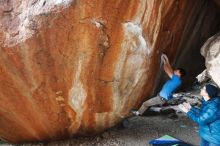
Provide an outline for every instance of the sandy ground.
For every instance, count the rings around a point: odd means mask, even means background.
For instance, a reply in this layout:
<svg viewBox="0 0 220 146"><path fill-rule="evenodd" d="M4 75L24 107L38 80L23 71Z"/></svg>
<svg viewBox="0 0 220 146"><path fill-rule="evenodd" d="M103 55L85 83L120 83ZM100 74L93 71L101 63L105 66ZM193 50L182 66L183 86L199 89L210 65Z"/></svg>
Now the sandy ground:
<svg viewBox="0 0 220 146"><path fill-rule="evenodd" d="M195 146L199 146L198 128L196 124L190 120L183 114L178 114L178 117L172 118L167 114L165 115L153 115L133 117L130 118L122 124L110 129L99 135L92 137L86 137L76 138L68 140L60 141L45 143L28 144L16 145L17 146L149 146L148 142L152 139L157 138L166 134L175 137L191 144ZM10 144L4 144L5 146Z"/></svg>

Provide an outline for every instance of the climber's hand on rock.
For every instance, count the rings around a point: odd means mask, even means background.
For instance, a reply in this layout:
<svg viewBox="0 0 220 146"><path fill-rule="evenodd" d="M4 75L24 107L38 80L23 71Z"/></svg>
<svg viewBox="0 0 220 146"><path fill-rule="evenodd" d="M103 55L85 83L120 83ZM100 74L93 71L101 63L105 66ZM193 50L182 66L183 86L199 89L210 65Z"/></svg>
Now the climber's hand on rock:
<svg viewBox="0 0 220 146"><path fill-rule="evenodd" d="M165 63L169 63L169 61L168 57L164 54L162 54L161 57L162 62Z"/></svg>

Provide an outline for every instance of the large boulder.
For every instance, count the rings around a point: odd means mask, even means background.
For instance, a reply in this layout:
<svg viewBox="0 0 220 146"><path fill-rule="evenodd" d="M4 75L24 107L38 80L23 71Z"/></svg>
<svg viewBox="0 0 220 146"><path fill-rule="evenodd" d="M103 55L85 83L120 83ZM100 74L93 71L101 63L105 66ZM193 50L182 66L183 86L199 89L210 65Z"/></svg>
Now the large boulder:
<svg viewBox="0 0 220 146"><path fill-rule="evenodd" d="M211 1L201 0L184 0L179 1L169 0L49 0L0 0L0 7L0 120L0 138L9 142L40 141L65 138L77 135L88 135L96 133L113 126L119 122L128 114L129 110L138 105L145 98L149 98L157 86L160 58L162 52L166 53L172 64L176 59L179 44L189 36L185 34L186 30L198 27L189 21L193 18L196 22L195 11L202 19L208 12L211 19L204 19L205 29L211 26L214 28L218 21L215 17L216 10L209 7Z"/></svg>
<svg viewBox="0 0 220 146"><path fill-rule="evenodd" d="M211 78L213 82L214 82L220 87L220 32L218 33L207 40L201 49L201 53L204 57L206 61L205 60L206 69L197 77L199 81L199 82L206 81L206 79L207 79Z"/></svg>

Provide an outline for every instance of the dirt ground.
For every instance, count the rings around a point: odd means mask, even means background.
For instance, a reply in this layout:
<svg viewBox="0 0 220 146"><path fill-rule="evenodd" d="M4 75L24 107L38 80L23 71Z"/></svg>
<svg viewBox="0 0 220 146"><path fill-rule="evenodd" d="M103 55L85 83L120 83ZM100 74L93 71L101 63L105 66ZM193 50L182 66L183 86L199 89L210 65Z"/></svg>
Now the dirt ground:
<svg viewBox="0 0 220 146"><path fill-rule="evenodd" d="M48 143L24 144L18 146L149 146L148 142L153 139L162 136L166 134L172 136L189 143L195 146L199 146L198 127L195 123L190 120L183 114L178 114L178 117L174 116L174 117L169 114L164 115L153 115L132 117L125 121L120 125L108 130L101 134L93 137L86 137L76 138L68 140L52 142ZM7 146L10 144L2 144Z"/></svg>

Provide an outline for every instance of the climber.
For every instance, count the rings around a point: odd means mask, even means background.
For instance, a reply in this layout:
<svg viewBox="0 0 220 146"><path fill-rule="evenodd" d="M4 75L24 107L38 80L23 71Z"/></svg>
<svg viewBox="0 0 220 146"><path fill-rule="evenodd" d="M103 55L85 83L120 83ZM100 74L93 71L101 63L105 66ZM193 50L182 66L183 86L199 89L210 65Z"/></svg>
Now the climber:
<svg viewBox="0 0 220 146"><path fill-rule="evenodd" d="M173 69L170 64L168 58L165 54L162 54L161 57L161 61L163 65L164 70L169 77L170 79L163 85L162 89L157 96L154 97L144 102L140 108L138 109L140 110L132 110L131 113L136 116L141 115L151 106L157 105L161 105L165 103L169 100L173 98L172 94L180 86L182 82L182 78L184 77L186 73L184 69L180 68L178 68L174 70Z"/></svg>

